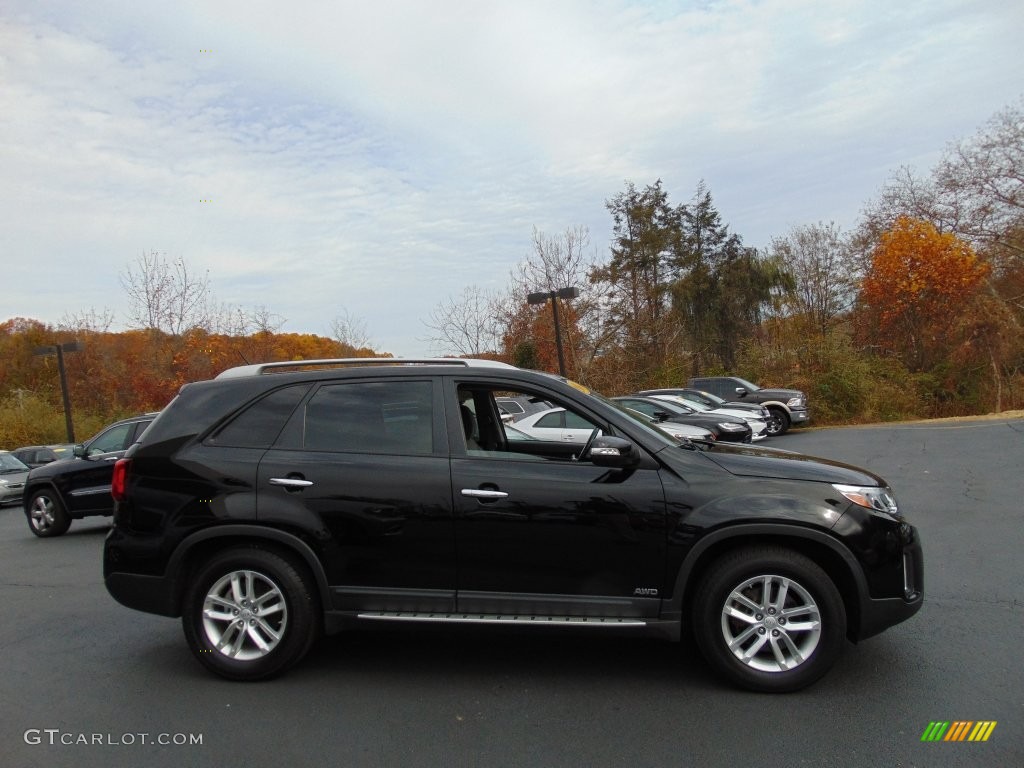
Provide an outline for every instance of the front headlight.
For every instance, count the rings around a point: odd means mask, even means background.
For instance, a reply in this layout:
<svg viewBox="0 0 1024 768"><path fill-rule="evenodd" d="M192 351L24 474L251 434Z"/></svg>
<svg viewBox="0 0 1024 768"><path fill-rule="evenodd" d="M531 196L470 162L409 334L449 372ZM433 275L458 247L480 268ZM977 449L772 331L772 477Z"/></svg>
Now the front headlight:
<svg viewBox="0 0 1024 768"><path fill-rule="evenodd" d="M802 396L798 396L792 398L787 401L787 406L792 407L801 407L804 403L804 399Z"/></svg>
<svg viewBox="0 0 1024 768"><path fill-rule="evenodd" d="M858 505L863 507L895 516L899 516L897 499L889 488L870 486L866 487L838 484L833 484L834 488L840 492L845 498Z"/></svg>
<svg viewBox="0 0 1024 768"><path fill-rule="evenodd" d="M742 431L748 428L744 425L738 423L728 422L722 422L718 423L718 427L725 431L733 432Z"/></svg>

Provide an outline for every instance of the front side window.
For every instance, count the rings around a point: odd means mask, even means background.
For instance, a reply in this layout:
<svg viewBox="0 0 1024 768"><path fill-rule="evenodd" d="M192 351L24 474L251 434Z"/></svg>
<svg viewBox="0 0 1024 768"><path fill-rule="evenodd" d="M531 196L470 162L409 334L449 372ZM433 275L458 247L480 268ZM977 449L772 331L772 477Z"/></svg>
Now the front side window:
<svg viewBox="0 0 1024 768"><path fill-rule="evenodd" d="M132 432L135 425L131 423L114 426L98 436L89 444L88 451L88 455L113 452L124 449L129 436Z"/></svg>
<svg viewBox="0 0 1024 768"><path fill-rule="evenodd" d="M428 381L416 382L395 381L391 382L350 382L322 386L305 405L303 417L303 447L309 450L393 454L429 454L433 452L433 429L432 384Z"/></svg>
<svg viewBox="0 0 1024 768"><path fill-rule="evenodd" d="M607 433L607 425L597 423L569 402L560 402L550 396L527 392L509 392L508 386L473 381L460 383L457 388L458 406L463 442L469 456L511 460L585 461L579 454L596 428ZM501 418L501 406L513 397L534 402L543 402L552 407L524 417L512 424L505 423Z"/></svg>

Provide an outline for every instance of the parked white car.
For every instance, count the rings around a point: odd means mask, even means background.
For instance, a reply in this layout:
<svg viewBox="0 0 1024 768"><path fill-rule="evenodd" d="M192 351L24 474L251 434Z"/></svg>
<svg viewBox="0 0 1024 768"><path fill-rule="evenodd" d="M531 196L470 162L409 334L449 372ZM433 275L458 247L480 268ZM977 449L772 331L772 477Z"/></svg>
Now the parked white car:
<svg viewBox="0 0 1024 768"><path fill-rule="evenodd" d="M727 408L710 408L704 405L681 396L665 394L661 395L653 395L655 398L671 402L688 408L694 412L698 413L717 414L746 422L752 429L752 441L759 441L768 436L767 421L756 417L749 411Z"/></svg>
<svg viewBox="0 0 1024 768"><path fill-rule="evenodd" d="M581 417L558 407L532 414L515 422L515 428L529 436L542 440L573 443L582 445L586 442L595 426ZM653 425L668 433L676 440L696 439L714 441L714 435L708 430L698 427L680 423L660 422ZM630 409L626 409L635 418L646 423L654 422L644 414Z"/></svg>
<svg viewBox="0 0 1024 768"><path fill-rule="evenodd" d="M658 422L642 412L628 407L624 409L632 416L645 423L670 434L673 438L681 442L685 440L703 440L711 442L715 441L715 435L709 430L696 426L676 422L666 421Z"/></svg>
<svg viewBox="0 0 1024 768"><path fill-rule="evenodd" d="M515 422L515 427L527 434L540 440L584 444L596 426L575 413L567 412L562 407L546 409L521 418Z"/></svg>

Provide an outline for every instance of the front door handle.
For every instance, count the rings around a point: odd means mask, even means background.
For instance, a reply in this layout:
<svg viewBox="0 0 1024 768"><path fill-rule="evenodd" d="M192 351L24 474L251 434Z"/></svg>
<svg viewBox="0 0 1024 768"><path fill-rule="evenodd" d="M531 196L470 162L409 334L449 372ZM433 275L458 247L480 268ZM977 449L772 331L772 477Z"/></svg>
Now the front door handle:
<svg viewBox="0 0 1024 768"><path fill-rule="evenodd" d="M284 487L288 490L298 490L314 485L312 481L296 478L289 477L285 478L269 478L269 484Z"/></svg>
<svg viewBox="0 0 1024 768"><path fill-rule="evenodd" d="M478 498L484 500L494 500L506 498L508 497L508 493L496 490L472 489L461 489L461 495L468 497Z"/></svg>

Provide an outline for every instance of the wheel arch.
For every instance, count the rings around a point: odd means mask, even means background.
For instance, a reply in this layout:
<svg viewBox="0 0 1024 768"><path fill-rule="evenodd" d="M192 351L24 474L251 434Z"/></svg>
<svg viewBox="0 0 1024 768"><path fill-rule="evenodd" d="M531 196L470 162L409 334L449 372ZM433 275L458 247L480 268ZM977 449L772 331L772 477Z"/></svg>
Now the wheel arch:
<svg viewBox="0 0 1024 768"><path fill-rule="evenodd" d="M767 400L758 404L769 409L776 408L784 411L791 418L792 412L789 406L784 402L777 400Z"/></svg>
<svg viewBox="0 0 1024 768"><path fill-rule="evenodd" d="M40 490L49 489L54 494L61 504L68 515L72 516L65 498L58 486L53 482L51 478L46 478L36 481L30 485L27 482L22 497L22 508L25 513L29 515L29 502Z"/></svg>
<svg viewBox="0 0 1024 768"><path fill-rule="evenodd" d="M700 583L708 568L719 558L729 552L749 546L770 544L791 549L808 557L825 570L841 595L847 616L847 637L853 641L859 634L863 601L867 599L868 591L866 582L854 555L839 542L821 531L776 524L741 524L713 532L699 541L686 556L676 577L669 610L686 625Z"/></svg>
<svg viewBox="0 0 1024 768"><path fill-rule="evenodd" d="M321 615L330 609L331 601L330 592L325 572L314 550L298 536L288 531L256 525L233 524L204 529L190 535L178 545L168 563L166 574L173 580L172 607L175 615L180 615L189 578L210 555L228 548L249 546L276 553L291 560L312 577L321 608Z"/></svg>

